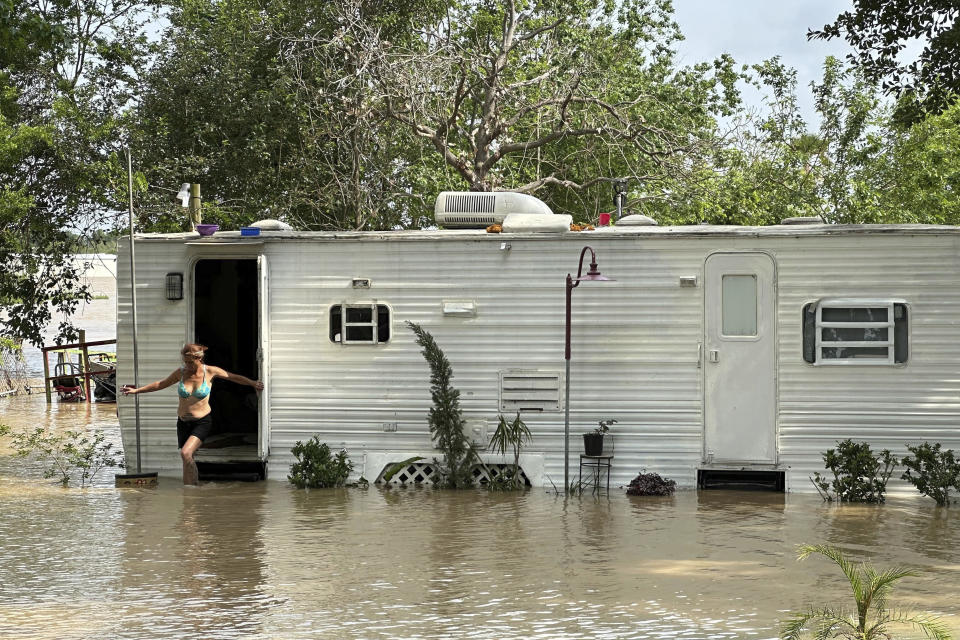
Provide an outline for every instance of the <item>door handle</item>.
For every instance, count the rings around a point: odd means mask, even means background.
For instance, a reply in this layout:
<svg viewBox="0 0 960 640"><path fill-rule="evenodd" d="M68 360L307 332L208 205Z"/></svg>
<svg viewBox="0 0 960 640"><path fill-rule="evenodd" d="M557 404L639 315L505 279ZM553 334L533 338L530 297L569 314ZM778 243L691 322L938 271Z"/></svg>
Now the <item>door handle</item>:
<svg viewBox="0 0 960 640"><path fill-rule="evenodd" d="M719 363L719 350L711 349L708 353L709 362L714 363Z"/></svg>

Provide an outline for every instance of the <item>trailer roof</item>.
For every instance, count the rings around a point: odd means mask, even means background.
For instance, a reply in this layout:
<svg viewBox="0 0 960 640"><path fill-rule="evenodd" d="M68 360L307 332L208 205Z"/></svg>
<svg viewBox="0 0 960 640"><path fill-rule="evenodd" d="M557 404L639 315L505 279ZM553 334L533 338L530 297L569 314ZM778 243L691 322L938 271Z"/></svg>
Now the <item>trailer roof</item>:
<svg viewBox="0 0 960 640"><path fill-rule="evenodd" d="M240 231L220 231L211 236L203 237L194 232L159 234L135 234L139 241L215 244L240 242L254 244L266 241L291 240L370 240L385 241L490 239L505 238L523 238L547 240L578 235L584 238L631 238L760 237L790 237L864 235L960 235L960 226L910 224L906 225L866 225L803 224L798 225L748 226L705 225L667 226L615 226L580 232L546 233L487 233L484 229L454 230L429 229L425 230L357 231L280 231L264 230L257 236L241 236Z"/></svg>

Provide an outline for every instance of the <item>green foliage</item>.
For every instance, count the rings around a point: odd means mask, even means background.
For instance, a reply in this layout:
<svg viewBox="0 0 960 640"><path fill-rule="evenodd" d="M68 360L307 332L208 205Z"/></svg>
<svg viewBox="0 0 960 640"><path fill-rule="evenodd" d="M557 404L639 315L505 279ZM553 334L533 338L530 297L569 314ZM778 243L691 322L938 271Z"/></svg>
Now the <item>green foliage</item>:
<svg viewBox="0 0 960 640"><path fill-rule="evenodd" d="M960 17L960 9L954 0L856 0L853 10L842 12L835 21L819 30L809 30L808 39L823 39L844 38L854 51L849 57L872 79L882 83L887 92L908 96L917 104L907 111L913 118L922 117L923 112L939 112L954 102L960 90L960 45L957 22ZM917 43L922 43L924 49L914 60L903 54L908 48L913 49Z"/></svg>
<svg viewBox="0 0 960 640"><path fill-rule="evenodd" d="M473 486L472 467L479 461L477 453L473 445L464 433L464 422L459 403L459 391L452 386L453 371L451 365L431 334L415 323L407 321L407 326L417 336L416 343L423 348L422 353L430 368L431 397L433 405L428 414L429 427L433 443L443 452L443 460L439 472L443 480L439 485L448 488L468 488Z"/></svg>
<svg viewBox="0 0 960 640"><path fill-rule="evenodd" d="M321 443L318 436L314 435L310 440L305 443L297 441L291 451L297 460L291 467L288 480L298 488L327 488L344 486L349 475L353 468L353 464L349 459L344 449L332 456L329 446L325 443Z"/></svg>
<svg viewBox="0 0 960 640"><path fill-rule="evenodd" d="M68 256L79 251L94 229L115 226L114 212L126 210L126 168L119 151L129 139L129 122L125 116L135 91L136 76L149 54L143 23L153 17L153 0L119 0L106 6L96 0L5 0L0 5L0 74L0 272L0 318L6 334L41 345L46 326L56 313L68 318L58 328L58 338L70 340L78 335L69 318L89 296Z"/></svg>
<svg viewBox="0 0 960 640"><path fill-rule="evenodd" d="M509 423L503 415L499 416L498 426L491 437L489 449L504 456L510 450L513 454L513 463L511 472L498 475L491 484L491 488L513 490L524 488L520 474L519 458L523 446L533 438L529 429L521 419L519 411L515 419Z"/></svg>
<svg viewBox="0 0 960 640"><path fill-rule="evenodd" d="M811 479L815 487L825 501L858 502L883 503L887 482L896 464L896 460L886 448L876 455L867 442L855 443L850 438L838 443L837 449L830 449L822 455L826 468L832 472L833 478L830 482L817 471Z"/></svg>
<svg viewBox="0 0 960 640"><path fill-rule="evenodd" d="M947 506L950 502L949 492L951 487L960 491L960 461L957 461L952 450L942 451L940 442L933 445L926 442L921 445L907 446L913 457L909 456L902 458L902 464L908 468L902 475L901 479L909 481L924 495L932 498L941 506Z"/></svg>
<svg viewBox="0 0 960 640"><path fill-rule="evenodd" d="M67 487L71 481L79 481L81 487L91 484L98 473L105 467L124 468L123 453L114 449L112 443L106 443L104 431L96 430L91 436L77 431L69 430L62 433L53 433L40 426L32 431L15 432L10 435L11 443L17 457L37 459L45 466L43 473L45 478L57 478L63 487ZM0 427L0 435L10 434L10 429Z"/></svg>
<svg viewBox="0 0 960 640"><path fill-rule="evenodd" d="M826 545L800 545L798 560L803 560L812 554L820 554L838 565L850 584L856 611L852 616L842 609L829 606L811 607L805 612L797 614L782 625L780 639L785 640L800 640L806 627L813 626L812 637L821 640L832 638L842 638L848 640L880 640L892 638L890 627L909 627L923 632L926 637L936 640L948 640L952 637L946 624L937 617L930 614L915 614L908 611L887 608L887 600L895 584L904 577L918 575L915 571L899 567L879 571L866 563L854 564L839 549Z"/></svg>

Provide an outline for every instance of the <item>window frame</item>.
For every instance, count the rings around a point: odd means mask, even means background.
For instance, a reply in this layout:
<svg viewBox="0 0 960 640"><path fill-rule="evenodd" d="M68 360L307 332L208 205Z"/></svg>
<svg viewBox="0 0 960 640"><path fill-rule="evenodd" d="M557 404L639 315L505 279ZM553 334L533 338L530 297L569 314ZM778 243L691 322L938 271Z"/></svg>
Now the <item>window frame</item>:
<svg viewBox="0 0 960 640"><path fill-rule="evenodd" d="M825 298L805 303L802 308L802 337L804 361L815 366L905 366L910 359L910 333L912 310L909 304L902 299L886 298ZM874 309L883 308L887 310L887 321L823 321L823 309ZM884 340L823 340L823 329L886 329L888 337ZM887 357L824 357L824 349L846 348L887 348ZM814 312L812 322L807 318L812 306ZM808 331L813 331L812 346L808 335ZM897 318L898 309L902 309L902 318ZM906 341L906 345L899 345L899 341Z"/></svg>
<svg viewBox="0 0 960 640"><path fill-rule="evenodd" d="M367 302L341 302L330 306L328 312L330 327L329 338L332 343L343 345L364 345L373 346L387 344L392 340L393 334L392 322L393 312L389 305L375 300ZM348 315L345 311L350 309L365 309L371 312L371 322L348 322ZM368 340L347 339L348 329L354 327L370 327L372 339ZM380 340L380 313L382 309L387 315L385 323L388 335L385 340ZM334 314L339 310L340 321L339 332L340 340L335 340L334 325Z"/></svg>

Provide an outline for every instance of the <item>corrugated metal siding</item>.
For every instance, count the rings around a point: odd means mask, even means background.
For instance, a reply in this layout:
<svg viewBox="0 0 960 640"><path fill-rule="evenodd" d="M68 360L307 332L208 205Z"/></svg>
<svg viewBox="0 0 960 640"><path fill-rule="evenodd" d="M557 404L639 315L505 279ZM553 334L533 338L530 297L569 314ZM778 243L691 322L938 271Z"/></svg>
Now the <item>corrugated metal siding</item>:
<svg viewBox="0 0 960 640"><path fill-rule="evenodd" d="M180 366L179 353L187 334L188 310L187 300L169 301L165 298L165 273L179 271L184 273L185 299L188 294L190 278L186 268L185 246L181 243L136 242L136 269L138 322L139 385L163 378ZM172 471L181 469L176 434L177 401L175 393L169 389L160 392L140 395L142 469L153 471ZM117 321L118 385L133 383L133 341L129 251L126 239L121 239L118 248L117 303ZM135 470L135 415L133 398L119 400L118 409L128 470Z"/></svg>
<svg viewBox="0 0 960 640"><path fill-rule="evenodd" d="M499 412L499 371L507 369L541 369L563 373L565 275L576 268L582 241L553 239L512 241L511 251L499 251L499 240L444 242L328 242L268 244L271 321L271 465L286 468L293 443L318 433L323 441L347 447L352 456L361 451L431 452L426 416L430 404L428 367L404 322L410 319L430 331L452 363L465 417L487 419L492 430ZM571 448L574 474L583 434L603 418L616 418L614 482L625 482L642 468L657 469L691 485L700 455L700 373L697 367L697 345L701 331L701 292L679 287L679 275L698 274L696 249L670 243L652 252L634 240L599 249L600 268L618 282L581 284L573 293ZM328 340L329 307L333 304L374 300L392 307L394 336L388 345L343 347ZM523 415L534 436L527 452L545 454L545 472L555 484L563 484L563 410ZM475 300L476 318L443 317L440 304L443 299ZM352 290L351 278L370 278L371 290ZM397 422L397 432L383 432L383 422Z"/></svg>
<svg viewBox="0 0 960 640"><path fill-rule="evenodd" d="M903 237L838 237L804 241L802 252L785 248L776 251L779 273L780 400L779 436L781 460L790 467L793 490L812 491L808 476L823 470L822 453L847 437L869 442L874 449L888 448L897 455L906 455L906 444L917 444L925 440L942 442L945 447L960 449L960 343L957 339L960 280L956 237ZM910 306L910 359L905 365L896 367L844 366L813 366L802 361L800 322L802 305L822 297L904 299ZM914 490L897 479L890 484L891 491Z"/></svg>
<svg viewBox="0 0 960 640"><path fill-rule="evenodd" d="M541 369L563 373L564 276L576 270L580 249L588 242L597 252L600 269L616 283L582 283L573 293L571 464L575 474L583 434L603 418L615 418L613 484L624 484L644 467L692 486L702 455L702 371L698 365L698 346L703 338L703 263L711 251L766 250L776 258L778 274L778 427L780 462L789 466L788 488L811 492L807 475L822 469L821 452L848 436L903 453L905 444L929 438L960 449L960 375L955 330L960 309L957 234L821 235L763 235L666 237L663 230L626 237L609 234L510 238L511 251L499 251L501 238L458 235L437 240L437 234L395 242L376 236L270 238L248 250L266 254L269 264L271 442L270 477L285 478L293 444L317 434L332 446L345 446L356 462L383 452L432 452L425 416L430 406L428 367L403 321L416 321L432 333L452 363L465 417L486 419L492 431L498 414L499 371L507 369ZM904 367L814 367L802 361L800 312L803 304L823 297L888 297L905 299L911 307L911 358ZM186 267L188 257L208 248L187 247L173 239L138 243L141 383L158 378L177 366L176 351L188 335L188 304L163 300L163 274ZM392 309L392 338L389 344L344 346L329 342L330 305L376 300ZM141 396L146 467L178 468L172 399L153 394ZM526 451L544 456L545 484L563 482L563 410L523 415L535 437ZM121 249L118 321L121 383L128 378L130 344L128 271ZM441 300L474 300L476 317L443 317ZM120 403L125 443L132 443L132 402ZM371 289L352 289L352 278L370 278ZM679 287L681 276L698 276L697 288ZM383 423L397 423L396 432L383 432Z"/></svg>

